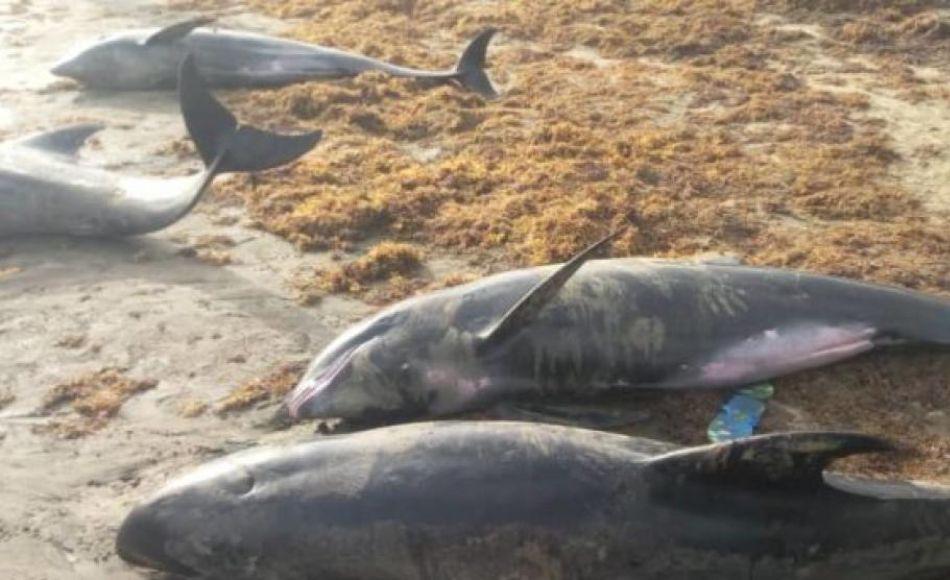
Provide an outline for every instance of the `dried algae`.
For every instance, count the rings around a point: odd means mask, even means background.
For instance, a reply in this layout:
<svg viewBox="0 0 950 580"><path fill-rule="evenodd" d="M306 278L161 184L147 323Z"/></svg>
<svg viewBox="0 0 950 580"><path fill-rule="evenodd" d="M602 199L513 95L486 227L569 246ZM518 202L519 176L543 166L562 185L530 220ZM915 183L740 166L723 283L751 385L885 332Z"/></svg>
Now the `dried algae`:
<svg viewBox="0 0 950 580"><path fill-rule="evenodd" d="M950 219L925 208L920 194L896 170L907 163L884 120L875 119L867 88L885 88L909 102L950 98L943 82L923 79L913 67L927 66L950 78L947 16L936 1L830 0L553 0L549 2L507 2L380 0L249 0L249 7L274 16L299 19L292 36L416 66L447 67L466 40L488 25L503 30L490 50L491 73L505 96L490 103L452 87L434 87L373 73L335 82L315 82L277 90L230 94L227 98L246 120L282 129L323 127L328 137L318 150L297 164L253 178L238 177L219 187L218 194L242 200L258 226L308 249L343 249L386 241L420 245L428 251L480 257L500 268L562 260L620 224L634 225L616 244L616 253L674 257L710 252L737 255L750 264L782 266L895 284L936 293L950 294ZM898 437L922 450L921 460L857 465L879 473L950 481L940 468L950 436L928 435L909 402L936 390L930 401L946 405L950 364L944 355L921 370L903 359L869 359L779 381L778 400L801 405L818 427L851 426ZM678 397L651 404L675 426L663 435L684 443L701 443L707 412L682 422L683 404ZM697 395L686 404L714 410L720 395ZM340 287L363 289L340 270ZM797 427L776 418L770 428ZM406 285L404 276L395 276L393 286Z"/></svg>
<svg viewBox="0 0 950 580"><path fill-rule="evenodd" d="M280 401L293 387L300 379L306 367L305 363L299 362L287 362L276 366L263 377L253 379L239 386L215 405L215 411L219 414L225 414L245 410L260 403Z"/></svg>
<svg viewBox="0 0 950 580"><path fill-rule="evenodd" d="M233 98L246 119L285 126L324 127L332 138L303 162L261 178L237 178L224 187L243 197L258 225L308 249L349 248L356 242L384 238L436 246L455 252L503 249L510 265L562 260L612 227L631 221L637 227L621 244L627 253L674 256L711 251L732 251L752 263L801 263L821 272L840 268L840 253L814 244L799 246L802 257L787 257L789 239L820 237L833 248L876 247L879 253L874 267L848 267L853 275L933 290L950 290L946 267L950 242L945 222L925 215L919 199L895 178L890 166L899 160L884 128L863 118L868 99L858 92L830 92L812 87L795 73L791 57L797 45L758 20L759 10L754 2L646 2L514 3L502 8L457 0L409 6L401 2L255 2L251 5L275 15L308 18L293 34L302 39L351 48L401 62L433 66L444 64L448 43L419 48L419 40L452 33L460 40L485 25L501 26L507 41L492 52L493 71L506 88L505 98L491 104L451 87L434 88L373 73L337 83L313 83ZM878 240L882 227L892 236L933 240L936 256L910 245L892 251ZM909 258L927 268L908 276L904 265ZM596 57L576 57L576 46L596 51ZM786 9L822 8L793 2ZM379 37L394 41L377 47Z"/></svg>
<svg viewBox="0 0 950 580"><path fill-rule="evenodd" d="M373 247L363 256L332 269L318 269L308 276L301 276L295 284L304 302L312 304L324 293L348 293L365 297L382 283L388 283L390 290L404 288L404 294L410 292L410 287L423 285L412 280L422 270L423 258L422 252L415 246L403 243L384 242Z"/></svg>
<svg viewBox="0 0 950 580"><path fill-rule="evenodd" d="M46 394L42 403L42 410L48 414L67 405L77 416L64 419L55 419L47 426L50 431L66 438L81 437L105 427L109 420L116 416L127 400L138 394L151 389L158 385L156 380L138 380L127 377L121 369L106 368L76 378L70 381L55 386Z"/></svg>

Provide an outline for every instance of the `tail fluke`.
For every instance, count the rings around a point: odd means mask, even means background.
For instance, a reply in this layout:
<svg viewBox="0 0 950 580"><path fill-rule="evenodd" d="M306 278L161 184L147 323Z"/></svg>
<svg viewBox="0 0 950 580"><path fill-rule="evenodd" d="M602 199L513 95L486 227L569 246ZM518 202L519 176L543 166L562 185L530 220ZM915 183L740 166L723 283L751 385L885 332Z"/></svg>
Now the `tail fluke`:
<svg viewBox="0 0 950 580"><path fill-rule="evenodd" d="M239 124L235 117L209 92L194 63L193 57L189 55L182 62L179 73L179 93L180 105L187 129L206 167L183 197L181 204L163 212L146 227L140 229L139 233L160 229L177 221L189 213L200 200L217 174L225 172L247 172L265 170L289 163L311 150L319 141L322 135L320 131L297 135L282 135Z"/></svg>
<svg viewBox="0 0 950 580"><path fill-rule="evenodd" d="M208 90L195 65L193 56L189 55L183 60L179 74L179 96L181 109L187 129L206 167L214 167L213 173L261 171L286 164L309 152L321 139L322 131L293 135L282 135L239 124L233 114L224 107Z"/></svg>
<svg viewBox="0 0 950 580"><path fill-rule="evenodd" d="M492 84L485 71L487 48L493 36L497 33L496 29L491 28L484 31L471 41L462 54L456 67L456 79L463 86L487 99L494 99L498 97L498 93Z"/></svg>

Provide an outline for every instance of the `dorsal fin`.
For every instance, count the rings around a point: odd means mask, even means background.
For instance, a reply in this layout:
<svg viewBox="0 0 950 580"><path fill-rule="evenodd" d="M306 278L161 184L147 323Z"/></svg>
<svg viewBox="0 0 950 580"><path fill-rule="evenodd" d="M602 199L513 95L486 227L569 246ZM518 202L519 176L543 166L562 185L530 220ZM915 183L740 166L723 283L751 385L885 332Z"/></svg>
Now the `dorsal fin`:
<svg viewBox="0 0 950 580"><path fill-rule="evenodd" d="M620 235L625 229L621 229L606 236L579 253L534 287L511 308L504 315L497 323L482 334L478 346L479 353L483 353L504 342L522 328L531 323L583 264Z"/></svg>
<svg viewBox="0 0 950 580"><path fill-rule="evenodd" d="M743 266L743 259L734 254L707 253L692 257L692 261L702 265L725 266Z"/></svg>
<svg viewBox="0 0 950 580"><path fill-rule="evenodd" d="M84 123L61 128L24 138L16 142L19 145L65 155L75 155L91 135L103 129L104 125L97 123Z"/></svg>
<svg viewBox="0 0 950 580"><path fill-rule="evenodd" d="M215 18L204 16L200 16L169 25L155 32L141 42L146 46L152 46L158 44L174 42L185 37L195 29L209 24L213 22Z"/></svg>
<svg viewBox="0 0 950 580"><path fill-rule="evenodd" d="M888 451L893 451L897 448L889 441L876 437L854 433L830 432L793 432L750 437L729 442L685 449L650 459L648 463L650 472L663 478L663 487L673 482L692 482L739 487L795 489L813 489L824 485L823 471L834 460L852 455Z"/></svg>

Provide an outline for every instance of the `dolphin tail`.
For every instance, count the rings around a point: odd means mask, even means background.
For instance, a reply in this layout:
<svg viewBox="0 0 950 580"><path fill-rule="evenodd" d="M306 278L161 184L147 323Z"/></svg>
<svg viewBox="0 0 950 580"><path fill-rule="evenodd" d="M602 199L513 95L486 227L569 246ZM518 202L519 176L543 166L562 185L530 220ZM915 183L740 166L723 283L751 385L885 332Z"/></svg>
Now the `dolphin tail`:
<svg viewBox="0 0 950 580"><path fill-rule="evenodd" d="M283 135L239 124L233 114L217 101L207 88L195 65L193 56L189 55L182 62L179 74L179 96L181 109L187 129L211 177L215 174L229 172L247 172L260 171L284 165L309 152L321 140L322 132L318 131L296 135Z"/></svg>
<svg viewBox="0 0 950 580"><path fill-rule="evenodd" d="M182 114L188 131L206 167L180 204L136 233L143 233L163 228L177 221L189 213L200 200L217 174L228 172L248 172L265 170L283 165L300 157L312 149L321 140L321 131L295 135L282 135L239 124L233 114L214 98L207 88L196 67L192 56L188 55L182 62L179 73L179 97Z"/></svg>
<svg viewBox="0 0 950 580"><path fill-rule="evenodd" d="M498 30L490 28L481 33L472 40L463 52L456 66L454 78L463 86L487 99L496 99L499 95L485 72L487 46Z"/></svg>

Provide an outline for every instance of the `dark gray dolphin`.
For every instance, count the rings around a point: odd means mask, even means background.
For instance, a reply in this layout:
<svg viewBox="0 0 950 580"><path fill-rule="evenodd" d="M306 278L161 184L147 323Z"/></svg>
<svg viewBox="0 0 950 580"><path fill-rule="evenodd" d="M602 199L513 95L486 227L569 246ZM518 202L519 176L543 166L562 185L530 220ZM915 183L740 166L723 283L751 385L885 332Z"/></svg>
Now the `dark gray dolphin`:
<svg viewBox="0 0 950 580"><path fill-rule="evenodd" d="M496 31L492 29L482 32L465 49L455 68L442 71L429 71L403 67L360 55L322 46L248 33L199 28L212 20L198 17L157 30L123 32L97 42L56 64L51 71L57 75L72 78L90 87L114 90L146 90L174 87L176 66L186 54L193 54L202 76L213 86L233 87L278 86L317 79L347 77L375 70L398 76L457 83L487 98L495 98L497 94L484 70L487 46Z"/></svg>
<svg viewBox="0 0 950 580"><path fill-rule="evenodd" d="M86 236L120 236L141 234L161 229L177 221L193 208L216 175L226 172L263 170L288 163L312 149L320 139L320 132L289 136L280 135L241 125L205 88L191 60L187 59L181 67L180 102L186 126L206 166L201 174L176 180L122 176L104 170L77 165L71 157L88 137L101 127L94 125L75 126L0 146L0 236L27 234L60 234Z"/></svg>
<svg viewBox="0 0 950 580"><path fill-rule="evenodd" d="M607 433L550 425L501 422L441 422L404 425L315 440L287 448L257 450L218 460L169 485L129 514L118 532L117 553L130 563L201 578L273 580L333 579L388 580L444 579L753 580L934 580L950 578L950 490L900 482L875 483L822 472L832 459L891 448L885 440L843 432L777 434L657 454L664 444Z"/></svg>
<svg viewBox="0 0 950 580"><path fill-rule="evenodd" d="M288 399L290 414L299 418L341 418L367 423L446 415L483 408L504 399L587 398L646 387L664 389L739 386L839 361L890 343L950 345L950 301L901 289L788 270L636 259L619 259L583 262L610 239L599 242L564 265L517 270L399 303L346 331L319 354Z"/></svg>

